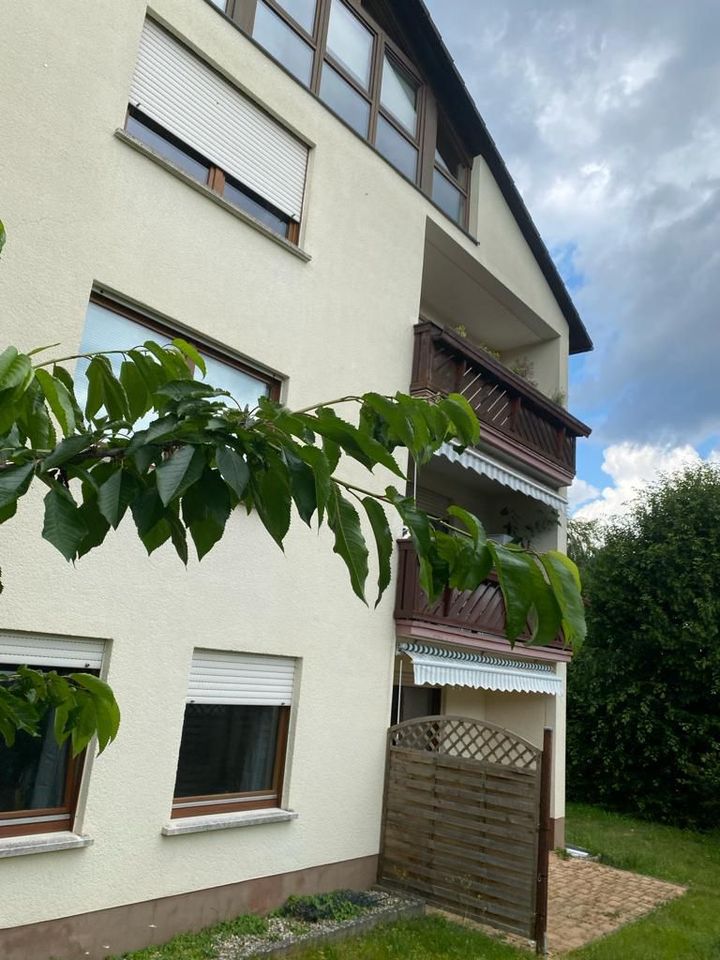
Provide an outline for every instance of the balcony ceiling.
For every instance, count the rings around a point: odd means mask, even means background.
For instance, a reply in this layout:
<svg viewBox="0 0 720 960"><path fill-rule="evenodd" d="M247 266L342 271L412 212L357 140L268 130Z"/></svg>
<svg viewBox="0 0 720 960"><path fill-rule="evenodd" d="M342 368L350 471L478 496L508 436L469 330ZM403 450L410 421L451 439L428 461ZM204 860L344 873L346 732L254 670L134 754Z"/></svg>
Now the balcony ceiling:
<svg viewBox="0 0 720 960"><path fill-rule="evenodd" d="M420 313L451 328L463 324L472 338L500 351L523 347L557 338L557 332L542 319L438 225L428 219L426 229L425 252Z"/></svg>

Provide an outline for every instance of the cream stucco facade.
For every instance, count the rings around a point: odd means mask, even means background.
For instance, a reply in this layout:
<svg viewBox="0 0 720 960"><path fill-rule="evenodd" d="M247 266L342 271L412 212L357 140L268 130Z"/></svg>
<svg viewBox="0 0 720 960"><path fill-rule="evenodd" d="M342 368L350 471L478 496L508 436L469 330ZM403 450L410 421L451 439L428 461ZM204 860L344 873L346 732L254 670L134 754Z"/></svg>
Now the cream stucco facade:
<svg viewBox="0 0 720 960"><path fill-rule="evenodd" d="M10 238L0 262L0 310L4 340L24 349L59 341L58 356L78 351L90 292L102 290L283 376L283 400L292 408L368 389L389 393L409 388L414 324L444 301L434 251L466 278L459 307L472 314L474 296L494 306L476 326L489 343L496 322L500 349L536 354L540 385L547 393L567 387L568 325L482 158L474 162L469 236L204 0L129 0L67 0L62 4L3 4L0 15L4 43L0 214ZM296 520L281 554L254 517L232 516L224 539L207 558L184 569L169 548L147 557L132 528L123 526L99 549L71 567L41 537L40 497L29 496L2 535L3 596L0 602L0 630L106 640L104 670L123 711L121 734L105 754L86 762L74 831L94 842L83 848L0 858L0 928L12 928L371 857L378 853L386 729L389 721L396 636L391 590L375 612L353 599L327 532L311 536ZM298 252L254 227L116 134L123 126L140 34L148 12L311 146ZM191 656L195 646L298 658L282 806L296 812L297 819L179 836L162 835L169 821ZM538 743L547 724L555 729L553 818L563 819L564 697L446 689L445 710L493 720ZM562 527L543 533L545 546L560 543ZM109 938L109 954L126 945Z"/></svg>

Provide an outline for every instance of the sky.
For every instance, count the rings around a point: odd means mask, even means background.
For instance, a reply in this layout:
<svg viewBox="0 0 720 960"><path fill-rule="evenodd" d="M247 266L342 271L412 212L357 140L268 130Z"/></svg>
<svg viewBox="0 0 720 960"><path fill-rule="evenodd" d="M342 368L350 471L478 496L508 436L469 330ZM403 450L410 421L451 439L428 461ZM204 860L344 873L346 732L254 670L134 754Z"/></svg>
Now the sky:
<svg viewBox="0 0 720 960"><path fill-rule="evenodd" d="M720 1L708 0L427 0L431 13L556 262L595 344L594 352L571 359L570 409L594 428L591 439L578 444L578 476L570 493L571 509L582 518L604 517L617 512L642 484L688 463L707 459L720 461Z"/></svg>

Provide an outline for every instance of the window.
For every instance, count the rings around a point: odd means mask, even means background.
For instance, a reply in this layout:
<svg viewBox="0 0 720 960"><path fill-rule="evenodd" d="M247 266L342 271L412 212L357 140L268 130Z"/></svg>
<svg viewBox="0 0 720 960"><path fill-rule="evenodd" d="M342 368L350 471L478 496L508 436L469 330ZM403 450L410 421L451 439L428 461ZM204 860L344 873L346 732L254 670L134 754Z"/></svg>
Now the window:
<svg viewBox="0 0 720 960"><path fill-rule="evenodd" d="M72 758L68 743L58 746L53 731L54 714L50 712L47 717L40 735L35 738L20 730L12 747L7 747L0 739L0 837L15 836L72 830L84 756ZM77 671L99 674L103 652L103 643L59 637L32 638L25 635L0 634L0 671L12 671L22 664L41 670L55 670L60 674Z"/></svg>
<svg viewBox="0 0 720 960"><path fill-rule="evenodd" d="M436 146L437 101L411 61L404 38L391 39L388 30L396 31L392 6L366 0L235 0L232 15L239 28L245 31L359 135L369 141L401 174L421 188L452 220L464 228L467 222L468 170L471 163L454 143L455 137L441 116ZM446 154L458 153L448 160Z"/></svg>
<svg viewBox="0 0 720 960"><path fill-rule="evenodd" d="M346 5L342 0L332 0L331 4L326 49L328 54L365 90L369 89L373 55L374 35Z"/></svg>
<svg viewBox="0 0 720 960"><path fill-rule="evenodd" d="M313 63L313 49L263 0L258 0L253 31L253 37L277 59L299 80L306 85L310 85Z"/></svg>
<svg viewBox="0 0 720 960"><path fill-rule="evenodd" d="M293 696L295 660L287 658L205 650L194 650L179 755L172 813L173 818L280 806L281 802L290 710Z"/></svg>
<svg viewBox="0 0 720 960"><path fill-rule="evenodd" d="M306 146L151 20L144 24L137 64L131 87L126 128L129 133L194 178L204 183L274 232L294 243L298 243L308 154ZM292 64L294 54L278 41L277 53Z"/></svg>
<svg viewBox="0 0 720 960"><path fill-rule="evenodd" d="M468 187L469 161L465 158L444 118L440 117L438 122L437 137L437 144L435 152L432 188L432 197L434 202L452 219L461 224L465 223Z"/></svg>
<svg viewBox="0 0 720 960"><path fill-rule="evenodd" d="M150 339L164 344L178 334L138 313L99 295L93 295L87 309L84 330L79 352L120 351L109 357L115 373L119 374L122 357L121 351L132 349ZM278 380L219 352L198 341L193 341L206 363L207 373L206 379L212 386L228 390L240 405L254 407L261 395L278 399L280 385ZM84 374L89 362L81 358L77 363L76 374L77 396L82 409L85 405L87 386ZM184 339L192 341L193 337L183 332ZM198 370L195 376L202 377Z"/></svg>

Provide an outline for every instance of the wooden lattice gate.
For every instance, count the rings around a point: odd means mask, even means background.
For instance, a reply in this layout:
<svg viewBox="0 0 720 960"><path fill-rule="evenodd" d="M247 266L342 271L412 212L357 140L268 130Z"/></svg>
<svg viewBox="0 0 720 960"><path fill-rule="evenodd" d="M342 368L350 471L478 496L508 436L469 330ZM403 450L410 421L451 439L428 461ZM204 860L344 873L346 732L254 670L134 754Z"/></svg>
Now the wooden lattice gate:
<svg viewBox="0 0 720 960"><path fill-rule="evenodd" d="M411 720L389 728L388 749L379 874L380 883L417 894L431 904L491 926L533 939L544 953L547 910L547 868L549 841L549 802L551 731L545 731L544 751L496 725L460 717L437 716Z"/></svg>

